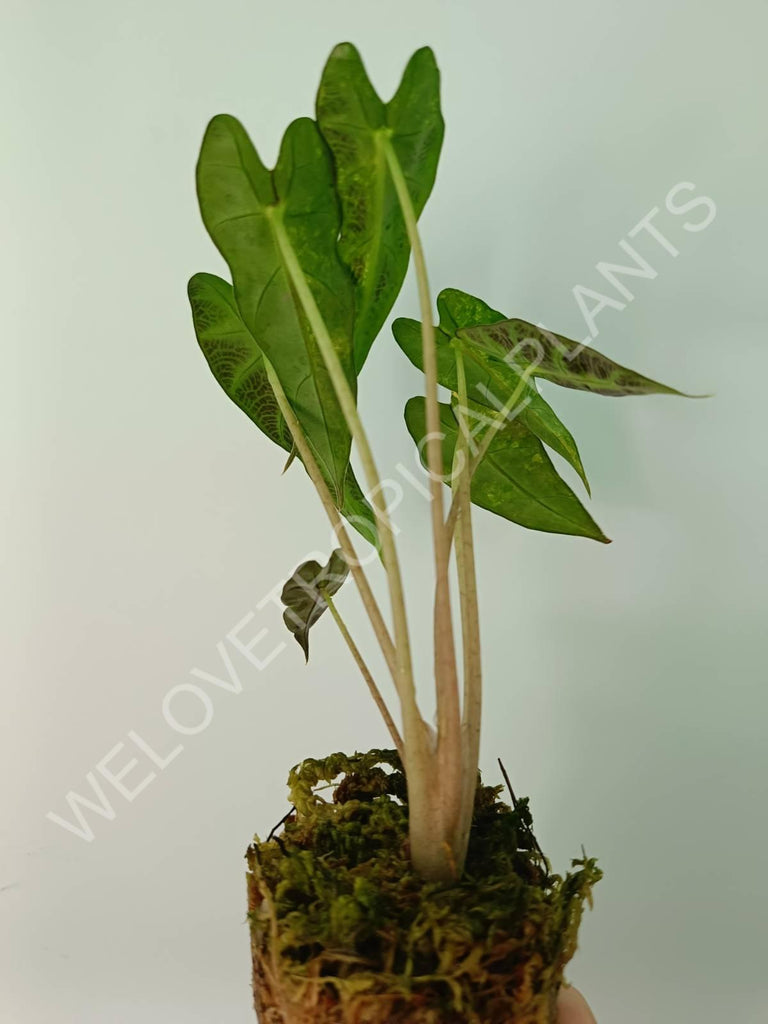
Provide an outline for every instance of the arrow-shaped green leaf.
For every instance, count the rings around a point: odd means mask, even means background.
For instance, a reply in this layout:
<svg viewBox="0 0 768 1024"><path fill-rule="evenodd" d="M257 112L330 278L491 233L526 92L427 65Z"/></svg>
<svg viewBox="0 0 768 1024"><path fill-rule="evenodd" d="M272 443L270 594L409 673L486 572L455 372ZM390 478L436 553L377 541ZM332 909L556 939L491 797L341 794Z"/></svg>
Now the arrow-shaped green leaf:
<svg viewBox="0 0 768 1024"><path fill-rule="evenodd" d="M187 287L197 340L215 378L229 397L262 431L269 439L287 451L295 453L291 436L267 377L263 354L240 316L231 285L214 274L200 273L193 276ZM378 538L375 514L366 500L349 464L345 481L343 506L339 509L368 542L378 547Z"/></svg>
<svg viewBox="0 0 768 1024"><path fill-rule="evenodd" d="M282 591L281 599L286 608L283 616L286 627L292 633L304 652L306 661L309 656L309 630L328 607L325 596L333 596L340 588L348 575L349 569L341 550L337 549L332 553L327 566L322 566L315 560L306 561L299 565L291 577L285 584Z"/></svg>
<svg viewBox="0 0 768 1024"><path fill-rule="evenodd" d="M292 283L287 254L293 254L307 282L352 387L356 387L352 344L354 291L351 277L338 258L336 244L341 223L329 153L314 122L305 118L293 122L286 131L275 171L266 170L241 124L227 114L214 117L206 131L197 168L197 188L204 224L232 271L236 305L250 333L275 370L339 505L343 504L351 438L323 360Z"/></svg>
<svg viewBox="0 0 768 1024"><path fill-rule="evenodd" d="M472 503L528 528L546 532L583 536L605 543L609 541L570 488L559 476L540 441L527 427L519 417L508 422L493 438L486 454L475 471L471 485ZM451 472L459 428L453 408L441 403L441 430L443 434L444 471L448 479ZM422 452L426 433L424 398L413 398L406 404L405 417L408 430ZM485 407L471 403L467 415L474 444L479 444L493 414Z"/></svg>
<svg viewBox="0 0 768 1024"><path fill-rule="evenodd" d="M438 365L438 378L441 385L455 392L457 388L456 353L454 346L458 346L464 355L468 394L471 400L497 411L515 394L519 393L518 416L533 433L569 462L578 473L589 492L589 486L577 446L572 435L538 391L533 381L528 381L520 388L522 369L511 366L501 360L488 358L484 346L475 345L465 337L462 328L503 319L503 315L493 310L480 300L453 289L441 291L437 301L441 321L435 329ZM393 331L396 341L414 365L423 370L421 328L420 321L400 318L393 322Z"/></svg>
<svg viewBox="0 0 768 1024"><path fill-rule="evenodd" d="M263 354L239 314L231 284L214 275L199 272L190 279L188 293L197 340L215 378L230 398L271 440L287 451L292 451L293 441L267 377Z"/></svg>
<svg viewBox="0 0 768 1024"><path fill-rule="evenodd" d="M317 121L333 155L343 216L339 247L340 255L354 276L356 305L355 332L355 365L359 371L397 296L407 270L410 248L404 221L387 166L382 144L388 140L405 175L417 218L421 212L433 187L444 130L439 97L439 74L432 51L425 46L411 57L394 98L386 105L375 92L356 48L348 42L334 48L323 72L317 98Z"/></svg>
<svg viewBox="0 0 768 1024"><path fill-rule="evenodd" d="M520 369L531 366L533 376L570 388L613 397L636 395L665 394L682 396L682 392L646 377L615 362L594 349L560 335L545 331L523 320L502 318L483 325L460 325L457 336L466 341L478 354L483 353L487 359Z"/></svg>

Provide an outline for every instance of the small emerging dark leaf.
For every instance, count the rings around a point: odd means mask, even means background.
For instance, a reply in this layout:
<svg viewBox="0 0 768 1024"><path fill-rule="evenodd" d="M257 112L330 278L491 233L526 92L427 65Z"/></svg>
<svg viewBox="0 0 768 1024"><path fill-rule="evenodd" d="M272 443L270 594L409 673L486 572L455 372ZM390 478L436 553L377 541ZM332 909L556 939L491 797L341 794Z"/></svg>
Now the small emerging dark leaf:
<svg viewBox="0 0 768 1024"><path fill-rule="evenodd" d="M286 627L292 633L304 652L307 662L309 655L309 630L328 607L324 595L332 596L340 589L348 574L349 568L341 550L337 549L331 555L326 567L313 560L307 561L299 565L291 577L285 584L282 591L281 599L286 608L283 616Z"/></svg>

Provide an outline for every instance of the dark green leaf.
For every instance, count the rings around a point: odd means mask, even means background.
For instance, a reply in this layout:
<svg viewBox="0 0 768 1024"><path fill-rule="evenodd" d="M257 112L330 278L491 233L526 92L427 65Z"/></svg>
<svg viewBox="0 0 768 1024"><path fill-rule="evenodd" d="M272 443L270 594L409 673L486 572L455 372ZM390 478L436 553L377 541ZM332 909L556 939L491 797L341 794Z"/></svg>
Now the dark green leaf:
<svg viewBox="0 0 768 1024"><path fill-rule="evenodd" d="M281 413L265 371L263 354L239 314L231 284L214 275L199 272L189 281L188 292L197 339L213 374L225 392L272 441L290 453L284 472L297 456L288 427ZM378 547L378 537L375 513L364 497L350 464L347 469L341 512L367 541Z"/></svg>
<svg viewBox="0 0 768 1024"><path fill-rule="evenodd" d="M480 300L454 289L441 291L437 301L440 323L435 329L439 383L453 391L457 391L456 354L453 345L457 344L464 355L468 394L471 400L498 411L518 389L522 370L501 361L488 358L483 347L474 345L459 332L462 328L503 319L503 315L493 310ZM538 391L533 381L524 383L520 396L517 415L532 432L573 466L589 491L589 486L576 443L572 435ZM417 368L423 369L420 321L401 318L394 321L393 332L398 344Z"/></svg>
<svg viewBox="0 0 768 1024"><path fill-rule="evenodd" d="M321 566L317 561L311 560L300 564L283 588L281 599L286 608L283 616L286 627L294 636L304 652L307 661L309 654L309 630L328 607L324 595L332 596L338 591L348 575L349 569L341 550L337 549L332 553L327 566Z"/></svg>
<svg viewBox="0 0 768 1024"><path fill-rule="evenodd" d="M219 115L211 121L206 131L197 168L197 188L204 224L232 271L236 304L247 328L273 366L339 505L343 503L351 437L312 331L297 298L285 264L285 244L293 249L353 389L355 376L352 344L354 291L351 277L338 258L336 244L341 222L329 153L313 121L305 118L293 122L286 131L274 172L264 167L240 122L227 115Z"/></svg>
<svg viewBox="0 0 768 1024"><path fill-rule="evenodd" d="M605 543L609 541L569 487L558 475L541 442L518 417L508 422L496 435L472 479L471 496L473 503L528 528L548 532L588 537ZM441 403L441 430L443 434L444 471L449 481L459 429L453 408ZM423 453L426 433L425 406L423 398L413 398L406 404L405 419L411 435ZM475 445L479 444L493 414L486 408L471 402L468 415L470 431Z"/></svg>
<svg viewBox="0 0 768 1024"><path fill-rule="evenodd" d="M333 50L324 70L317 98L317 118L320 129L333 153L343 214L339 251L354 277L356 293L355 364L359 371L397 296L407 270L410 249L404 221L387 166L382 144L388 139L406 178L416 213L419 217L433 187L444 130L439 98L439 74L432 51L422 47L410 59L397 92L390 103L384 104L373 88L355 46L344 42Z"/></svg>
<svg viewBox="0 0 768 1024"><path fill-rule="evenodd" d="M240 317L231 284L214 275L200 272L192 277L188 286L188 293L197 340L214 376L225 392L271 440L287 451L291 452L293 444L291 435L268 380L261 350Z"/></svg>
<svg viewBox="0 0 768 1024"><path fill-rule="evenodd" d="M462 328L485 324L491 324L504 319L504 315L491 307L482 300L463 291L449 288L441 291L437 298L437 306L441 328L452 336L456 334Z"/></svg>

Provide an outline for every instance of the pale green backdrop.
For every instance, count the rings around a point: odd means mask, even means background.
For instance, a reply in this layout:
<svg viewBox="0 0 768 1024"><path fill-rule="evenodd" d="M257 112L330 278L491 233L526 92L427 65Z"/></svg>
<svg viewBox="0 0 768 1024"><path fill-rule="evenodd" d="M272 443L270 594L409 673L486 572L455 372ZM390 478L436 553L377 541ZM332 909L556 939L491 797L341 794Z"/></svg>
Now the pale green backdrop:
<svg viewBox="0 0 768 1024"><path fill-rule="evenodd" d="M634 301L600 313L598 347L653 377L714 398L697 402L666 398L611 400L561 390L556 405L579 439L595 495L591 508L614 544L530 534L481 512L478 525L487 682L483 766L493 780L502 755L519 792L530 794L542 844L560 869L585 845L606 869L571 975L593 1002L600 1024L758 1024L768 1019L766 854L766 378L766 6L764 2L400 2L48 2L6 0L2 17L2 401L4 701L0 724L0 1020L5 1024L246 1024L251 1018L242 854L253 829L265 833L283 813L286 770L304 755L386 743L384 731L330 622L318 627L309 669L293 646L260 671L234 652L243 692L232 694L199 674L222 675L218 645L244 617L243 641L266 629L254 652L267 653L281 638L278 607L257 605L307 553L329 548L326 523L299 468L280 478L282 458L219 392L196 349L183 292L188 274L221 268L196 214L192 171L204 125L219 110L239 115L270 162L287 120L309 112L323 60L337 40L356 41L380 90L390 93L411 50L429 42L442 65L448 131L437 188L422 224L433 284L476 291L497 307L581 338L585 328L572 289L601 287L596 263L627 261L619 243L650 210L677 257L644 231L632 241L658 272L654 279L627 279ZM384 331L363 374L360 399L385 468L414 464L400 409L421 381ZM424 500L406 484L400 525L415 626L426 632L429 554ZM65 794L94 792L85 776L91 772L110 796L113 821L86 810L95 839L86 843L45 815L72 819ZM685 181L716 204L716 218L699 232L704 206L678 216L664 206L669 191ZM166 697L172 714L193 728L205 711L214 720L198 735L177 735L162 716ZM134 755L139 762L122 780L135 799L122 798L95 767L118 774ZM340 600L357 634L367 636L351 589ZM396 310L414 316L417 305L409 283ZM135 735L160 759L185 746L165 769L153 764ZM423 643L418 662L427 693L430 653Z"/></svg>

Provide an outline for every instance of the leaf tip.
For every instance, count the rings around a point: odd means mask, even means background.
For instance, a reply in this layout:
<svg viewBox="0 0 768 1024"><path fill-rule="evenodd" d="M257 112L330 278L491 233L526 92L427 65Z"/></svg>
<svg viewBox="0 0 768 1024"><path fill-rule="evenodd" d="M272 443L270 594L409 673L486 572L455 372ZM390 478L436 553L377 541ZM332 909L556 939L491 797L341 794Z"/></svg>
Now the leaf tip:
<svg viewBox="0 0 768 1024"><path fill-rule="evenodd" d="M284 465L282 470L281 475L284 475L293 463L297 456L297 450L294 443L291 449L287 459Z"/></svg>
<svg viewBox="0 0 768 1024"><path fill-rule="evenodd" d="M437 69L437 60L434 50L428 45L424 45L416 50L411 57L409 62L422 62L433 65Z"/></svg>
<svg viewBox="0 0 768 1024"><path fill-rule="evenodd" d="M577 448L573 453L573 457L568 460L576 472L585 489L588 496L591 500L592 496L591 486L580 456Z"/></svg>
<svg viewBox="0 0 768 1024"><path fill-rule="evenodd" d="M294 638L303 652L305 660L305 665L308 664L309 656L309 643L308 630L303 632L301 631L295 631L291 630Z"/></svg>
<svg viewBox="0 0 768 1024"><path fill-rule="evenodd" d="M413 52L406 65L403 75L401 86L408 81L415 82L420 82L424 85L429 84L436 94L439 90L440 80L440 71L434 51L430 46L425 45ZM444 121L438 107L436 112L440 123L444 128Z"/></svg>
<svg viewBox="0 0 768 1024"><path fill-rule="evenodd" d="M344 41L335 45L329 55L328 60L360 60L360 55L356 46L352 43L348 41Z"/></svg>
<svg viewBox="0 0 768 1024"><path fill-rule="evenodd" d="M225 131L229 132L235 129L242 129L241 123L232 115L224 113L218 113L211 117L206 128L205 135L219 131Z"/></svg>

